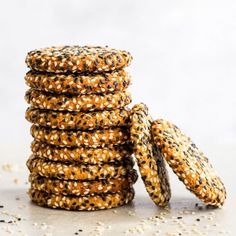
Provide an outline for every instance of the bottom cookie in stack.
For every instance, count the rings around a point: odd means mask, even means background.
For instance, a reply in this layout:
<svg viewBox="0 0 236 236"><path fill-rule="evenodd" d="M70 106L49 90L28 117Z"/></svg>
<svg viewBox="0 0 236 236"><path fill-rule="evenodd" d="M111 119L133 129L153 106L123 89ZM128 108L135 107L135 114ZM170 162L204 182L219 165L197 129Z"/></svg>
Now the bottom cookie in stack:
<svg viewBox="0 0 236 236"><path fill-rule="evenodd" d="M69 210L85 211L89 211L107 209L113 208L127 204L134 199L134 190L132 187L129 189L123 190L119 192L114 193L100 194L81 196L80 197L71 195L57 195L48 193L44 191L36 190L32 188L29 191L29 195L32 201L41 206L44 206L52 208L59 208Z"/></svg>

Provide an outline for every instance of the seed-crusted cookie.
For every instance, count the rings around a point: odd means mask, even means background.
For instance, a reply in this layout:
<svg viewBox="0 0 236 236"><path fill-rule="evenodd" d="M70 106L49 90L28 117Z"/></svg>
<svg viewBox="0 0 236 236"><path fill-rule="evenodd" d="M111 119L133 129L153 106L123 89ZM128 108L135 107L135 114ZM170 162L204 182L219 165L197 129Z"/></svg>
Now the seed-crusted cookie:
<svg viewBox="0 0 236 236"><path fill-rule="evenodd" d="M152 120L148 113L148 108L143 104L136 104L131 110L131 140L134 146L134 153L139 167L140 173L145 185L146 189L154 203L160 206L166 205L169 201L171 194L168 178L168 176L163 158L159 151L155 146L152 139L151 130L151 124Z"/></svg>
<svg viewBox="0 0 236 236"><path fill-rule="evenodd" d="M46 127L69 130L88 130L101 129L101 128L105 129L107 128L125 126L129 125L129 113L128 109L119 109L107 111L108 110L93 112L86 112L88 113L80 112L74 112L42 110L37 108L29 107L26 112L25 117L30 122L41 126Z"/></svg>
<svg viewBox="0 0 236 236"><path fill-rule="evenodd" d="M28 104L36 108L53 110L66 111L88 111L103 110L118 109L122 108L131 103L131 96L129 92L125 91L118 91L114 93L102 94L77 95L54 94L45 92L38 90L33 89L29 89L26 93L25 98Z"/></svg>
<svg viewBox="0 0 236 236"><path fill-rule="evenodd" d="M130 85L131 81L131 77L127 71L123 70L115 71L109 73L80 75L82 74L61 74L45 73L33 71L30 71L26 74L25 79L26 83L29 87L48 92L59 93L59 94L63 93L68 94L92 94L109 93L117 91L122 91L126 89Z"/></svg>
<svg viewBox="0 0 236 236"><path fill-rule="evenodd" d="M87 164L99 164L119 162L132 155L132 149L131 145L127 144L123 145L116 145L100 148L81 147L75 148L63 148L46 144L35 140L31 145L31 149L34 154L42 158L54 161L69 162L75 162Z"/></svg>
<svg viewBox="0 0 236 236"><path fill-rule="evenodd" d="M31 125L31 134L36 140L60 147L78 147L82 146L91 147L103 147L107 145L115 144L115 145L127 143L130 139L129 130L124 128L119 127L115 128L101 130L85 131L67 131L63 130L51 129L35 125Z"/></svg>
<svg viewBox="0 0 236 236"><path fill-rule="evenodd" d="M131 188L133 184L137 181L138 176L136 170L132 170L128 175L115 178L105 179L97 181L76 181L68 180L50 179L43 177L39 175L31 174L29 177L29 182L31 183L31 187L34 189L58 195L68 195L81 196L97 194L108 193L114 193L122 191Z"/></svg>
<svg viewBox="0 0 236 236"><path fill-rule="evenodd" d="M89 72L105 72L123 68L129 65L132 59L131 55L127 52L122 50L118 50L106 47L92 46L83 46L76 45L72 46L58 46L48 47L31 51L27 55L26 60L26 64L32 69L38 71L50 72L57 73L65 73L70 72L74 73Z"/></svg>
<svg viewBox="0 0 236 236"><path fill-rule="evenodd" d="M97 210L108 209L124 205L128 203L133 200L135 192L133 188L120 192L108 194L99 194L91 196L82 196L80 197L72 196L56 195L36 190L31 188L28 193L32 201L38 205L53 208L59 208L68 210L87 211L92 211Z"/></svg>
<svg viewBox="0 0 236 236"><path fill-rule="evenodd" d="M181 181L185 184L188 189L192 192L201 200L208 205L217 206L222 206L226 198L226 191L224 185L221 180L216 173L213 168L206 156L199 150L189 137L186 136L178 127L171 123L164 120L160 119L152 123L152 132L154 137L154 141L160 149L168 163L173 170L177 175Z"/></svg>
<svg viewBox="0 0 236 236"><path fill-rule="evenodd" d="M96 165L89 165L74 163L73 164L60 162L47 161L43 159L39 158L34 155L31 155L27 162L27 166L30 172L49 178L56 178L66 180L96 180L110 178L114 178L126 175L132 170L134 164L132 158L127 158L122 162L114 164L108 163L110 164Z"/></svg>

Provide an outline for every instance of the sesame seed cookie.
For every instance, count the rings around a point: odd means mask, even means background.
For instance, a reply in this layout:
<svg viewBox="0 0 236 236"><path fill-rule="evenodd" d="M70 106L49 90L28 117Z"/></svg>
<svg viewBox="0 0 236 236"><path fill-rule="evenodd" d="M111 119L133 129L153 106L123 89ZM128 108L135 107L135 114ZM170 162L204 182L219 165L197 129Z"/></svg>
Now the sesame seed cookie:
<svg viewBox="0 0 236 236"><path fill-rule="evenodd" d="M34 71L30 71L26 74L25 79L27 85L32 88L48 92L59 93L59 94L63 93L68 94L94 94L109 93L117 91L122 91L126 89L130 85L131 81L131 77L127 71L123 70L115 71L109 73L97 74L89 74L85 75L77 74L62 74L42 73Z"/></svg>
<svg viewBox="0 0 236 236"><path fill-rule="evenodd" d="M134 153L139 167L140 173L145 185L147 191L155 204L161 206L165 206L169 201L171 194L169 183L168 176L163 158L159 151L155 146L152 139L151 128L151 124L152 120L148 113L148 109L145 105L141 103L134 106L131 110L131 141L134 146Z"/></svg>
<svg viewBox="0 0 236 236"><path fill-rule="evenodd" d="M185 184L188 189L192 192L201 200L208 205L217 206L222 206L226 198L226 191L224 185L213 168L208 159L196 146L189 137L186 136L178 127L171 123L164 120L160 119L152 123L152 132L154 137L154 141L160 149L168 163L180 180Z"/></svg>
<svg viewBox="0 0 236 236"><path fill-rule="evenodd" d="M38 157L54 161L69 162L75 162L87 164L94 164L111 163L123 161L127 157L132 156L132 149L131 145L127 144L123 145L114 145L106 147L100 148L81 147L75 148L63 148L46 144L35 140L32 142L31 147L32 152Z"/></svg>
<svg viewBox="0 0 236 236"><path fill-rule="evenodd" d="M128 175L115 178L106 179L95 181L76 181L68 180L50 179L43 177L39 175L31 174L29 177L29 181L31 184L31 188L53 194L60 195L68 195L81 196L97 194L108 193L114 193L125 190L131 188L133 184L137 181L138 176L136 171L132 170Z"/></svg>
<svg viewBox="0 0 236 236"><path fill-rule="evenodd" d="M41 191L36 190L31 188L28 193L32 201L36 203L37 205L52 208L59 208L69 210L86 211L90 211L106 209L114 208L120 206L127 204L133 200L135 193L133 188L128 189L121 192L106 194L99 194L91 196L84 196L80 197L72 196L57 195L51 194Z"/></svg>
<svg viewBox="0 0 236 236"><path fill-rule="evenodd" d="M119 109L107 111L108 110L100 111L83 113L85 112L73 112L59 111L43 110L31 107L26 110L25 118L30 122L41 126L65 130L91 130L104 128L103 129L114 127L127 126L129 123L129 113L128 109Z"/></svg>
<svg viewBox="0 0 236 236"><path fill-rule="evenodd" d="M75 45L73 46L57 46L49 47L38 49L31 51L27 54L26 61L26 65L33 70L40 71L58 73L64 73L71 72L69 73L100 72L98 73L105 72L123 68L129 65L133 57L127 52L122 50L118 50L106 47L92 46L81 46Z"/></svg>
<svg viewBox="0 0 236 236"><path fill-rule="evenodd" d="M131 96L129 92L125 91L119 91L114 93L102 94L78 95L80 96L74 95L56 94L44 92L39 90L29 89L26 93L25 98L28 104L36 108L53 110L66 111L88 111L103 110L118 109L122 108L131 103Z"/></svg>
<svg viewBox="0 0 236 236"><path fill-rule="evenodd" d="M92 147L105 147L103 146L114 144L114 145L127 143L130 139L129 130L121 127L114 128L101 130L85 131L68 131L64 130L50 129L32 124L31 129L31 134L36 140L60 147L77 147L81 146Z"/></svg>
<svg viewBox="0 0 236 236"><path fill-rule="evenodd" d="M132 158L128 157L122 162L114 164L110 163L101 165L88 165L77 163L72 163L74 164L69 163L59 162L48 161L37 157L35 155L31 155L27 162L27 166L30 172L49 178L56 178L66 180L96 180L110 178L115 178L121 176L127 175L132 169L134 164Z"/></svg>

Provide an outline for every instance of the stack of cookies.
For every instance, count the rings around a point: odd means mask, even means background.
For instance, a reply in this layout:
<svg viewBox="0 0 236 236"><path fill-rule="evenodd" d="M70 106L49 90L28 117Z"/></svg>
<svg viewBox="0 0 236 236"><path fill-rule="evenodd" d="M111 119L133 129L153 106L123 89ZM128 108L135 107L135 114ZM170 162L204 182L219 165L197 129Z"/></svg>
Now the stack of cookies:
<svg viewBox="0 0 236 236"><path fill-rule="evenodd" d="M53 47L36 50L29 52L26 58L26 63L31 70L25 76L26 83L30 88L26 93L26 100L30 106L26 112L26 119L33 124L31 128L31 133L34 139L31 145L32 154L28 160L27 165L31 173L29 178L31 185L29 192L31 199L39 205L70 210L91 210L106 209L123 205L131 201L134 197L133 185L137 179L137 172L133 169L132 150L130 143L129 112L127 105L131 103L131 96L126 90L130 83L130 76L123 68L129 65L132 59L131 55L127 52L106 47L78 46L64 46L62 47Z"/></svg>

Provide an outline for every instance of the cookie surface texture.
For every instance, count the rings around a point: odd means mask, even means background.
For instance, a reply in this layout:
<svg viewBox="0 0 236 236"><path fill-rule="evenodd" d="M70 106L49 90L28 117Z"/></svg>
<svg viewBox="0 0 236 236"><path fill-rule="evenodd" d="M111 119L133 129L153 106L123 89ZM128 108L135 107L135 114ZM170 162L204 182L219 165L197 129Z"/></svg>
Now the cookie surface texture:
<svg viewBox="0 0 236 236"><path fill-rule="evenodd" d="M122 91L126 89L130 85L131 81L131 77L127 71L123 70L115 71L110 73L98 74L79 75L73 74L62 74L42 73L34 71L30 71L26 73L25 80L26 83L29 87L47 92L50 92L60 94L62 93L67 94L94 94L109 93L117 91Z"/></svg>
<svg viewBox="0 0 236 236"><path fill-rule="evenodd" d="M56 94L49 93L38 90L33 89L29 89L26 93L25 98L28 104L36 108L52 110L65 111L96 111L103 110L118 109L122 108L131 103L132 99L130 93L127 91L119 91L114 93L102 94L78 95L79 96L74 95Z"/></svg>
<svg viewBox="0 0 236 236"><path fill-rule="evenodd" d="M107 145L116 144L114 145L120 144L124 144L128 142L130 137L128 129L120 128L119 127L115 128L101 130L85 131L69 131L53 129L50 129L35 125L31 125L31 134L36 140L60 147L78 147L82 146L93 147L93 148L98 147L103 147Z"/></svg>
<svg viewBox="0 0 236 236"><path fill-rule="evenodd" d="M28 53L25 61L29 68L33 70L40 71L58 73L65 73L69 72L74 73L99 72L103 72L112 71L123 68L129 65L132 59L131 55L127 52L122 50L118 50L106 47L92 46L80 46L76 45L74 46L56 46L33 50Z"/></svg>
<svg viewBox="0 0 236 236"><path fill-rule="evenodd" d="M82 196L80 197L72 196L56 195L47 193L47 192L35 190L36 189L31 188L28 193L32 201L36 203L37 205L52 208L58 208L67 210L88 211L100 210L104 209L108 209L124 205L128 203L133 200L134 196L134 189L132 188L128 190L124 190L124 191L111 194L99 194L92 196Z"/></svg>
<svg viewBox="0 0 236 236"><path fill-rule="evenodd" d="M184 134L178 127L171 123L164 120L160 119L152 123L152 130L155 142L160 149L168 163L180 180L185 184L188 189L192 192L201 200L208 205L216 206L220 206L224 203L226 196L226 191L224 185L212 166L209 162L208 158L199 150L189 137Z"/></svg>
<svg viewBox="0 0 236 236"><path fill-rule="evenodd" d="M105 147L99 148L100 147L95 148L87 147L77 147L73 148L59 147L50 145L36 141L33 141L31 145L31 149L34 154L42 159L46 159L54 161L69 162L75 162L87 164L94 164L113 163L122 161L126 158L131 156L133 152L131 144L117 145L113 145Z"/></svg>
<svg viewBox="0 0 236 236"><path fill-rule="evenodd" d="M27 166L30 171L31 172L38 175L49 178L55 178L67 180L96 180L110 178L114 178L122 176L129 174L132 169L134 164L132 158L127 158L122 162L114 164L89 165L74 163L68 163L48 161L44 160L32 155L27 162Z"/></svg>
<svg viewBox="0 0 236 236"><path fill-rule="evenodd" d="M155 204L161 206L165 206L169 201L171 194L169 183L168 176L163 158L154 144L152 139L151 128L151 124L152 120L148 113L148 108L143 104L136 104L131 110L131 141L134 147L134 152L140 172L142 178L145 185L147 191Z"/></svg>
<svg viewBox="0 0 236 236"><path fill-rule="evenodd" d="M36 109L31 107L26 110L25 117L29 122L45 127L60 129L71 130L91 130L105 128L126 126L129 125L129 113L128 109L119 109L107 111L108 110L93 112L64 112Z"/></svg>
<svg viewBox="0 0 236 236"><path fill-rule="evenodd" d="M29 178L29 182L31 183L31 187L34 189L58 195L67 195L82 196L95 194L110 193L114 193L122 191L131 188L136 181L138 177L137 173L134 169L127 175L116 178L112 178L93 181L77 181L67 180L51 179L43 177L39 175L31 174Z"/></svg>

